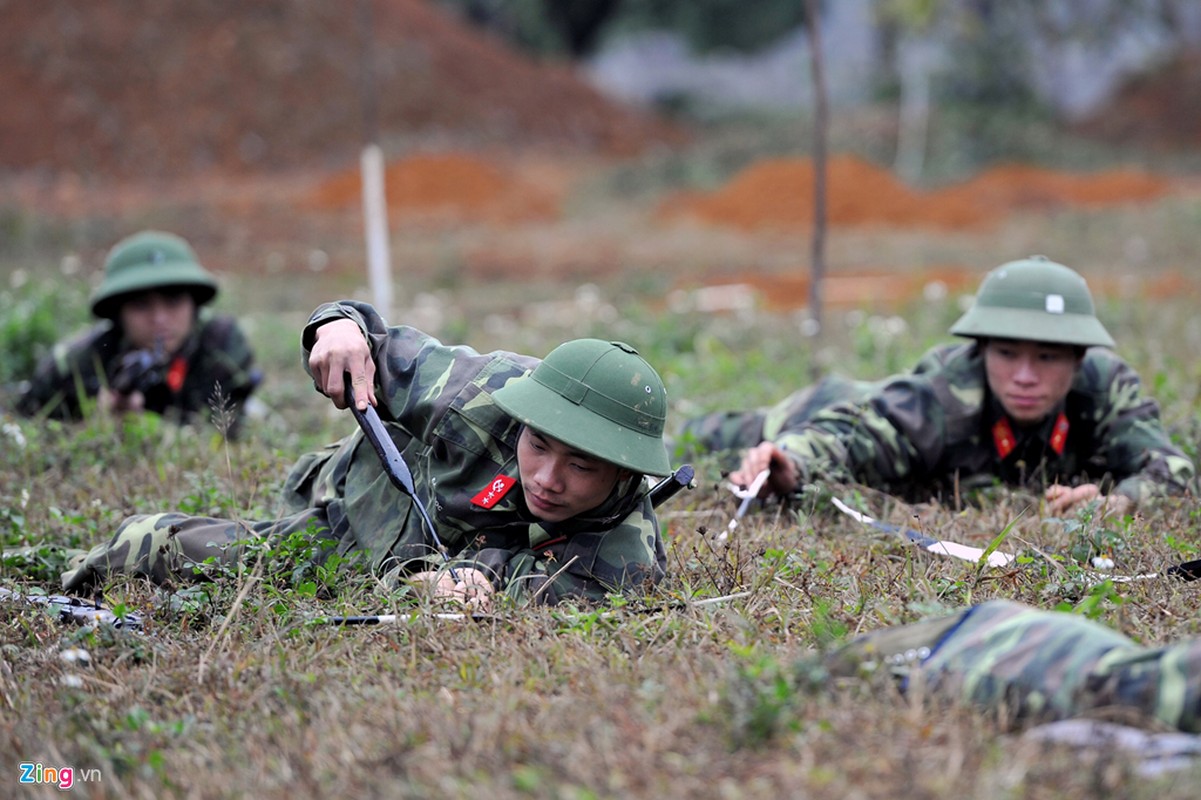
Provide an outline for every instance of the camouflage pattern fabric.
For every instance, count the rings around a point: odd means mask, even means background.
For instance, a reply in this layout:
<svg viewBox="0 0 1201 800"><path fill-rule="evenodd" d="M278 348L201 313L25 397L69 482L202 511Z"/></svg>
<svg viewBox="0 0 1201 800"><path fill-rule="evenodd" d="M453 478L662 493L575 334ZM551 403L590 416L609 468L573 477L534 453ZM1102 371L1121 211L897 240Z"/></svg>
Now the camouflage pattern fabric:
<svg viewBox="0 0 1201 800"><path fill-rule="evenodd" d="M882 382L857 381L838 375L830 375L813 385L799 390L772 406L748 411L721 411L688 419L681 429L679 440L693 454L719 453L725 451L742 451L765 441L773 440L782 432L798 428L820 410L841 402L856 403L866 399Z"/></svg>
<svg viewBox="0 0 1201 800"><path fill-rule="evenodd" d="M991 429L1005 413L987 387L982 352L975 342L938 347L926 354L912 372L887 379L865 397L813 410L806 420L786 425L770 438L796 461L804 484L817 480L864 484L917 502L999 483L1038 491L1052 484L1098 483L1106 493L1123 494L1139 504L1194 490L1195 466L1170 440L1160 421L1158 404L1141 393L1139 377L1123 360L1105 348L1088 349L1061 409L1071 426L1061 454L1049 445L1057 412L1037 427L1015 428L1016 442L1012 451L1002 459L995 445Z"/></svg>
<svg viewBox="0 0 1201 800"><path fill-rule="evenodd" d="M865 401L889 382L890 378L876 381L858 380L832 373L811 386L802 388L773 405L749 411L720 411L688 419L681 429L679 440L689 456L728 452L735 453L757 445L764 441L774 441L783 434L801 429L818 412L841 403L857 405ZM920 374L940 368L945 356L943 349L936 348L923 356L909 374Z"/></svg>
<svg viewBox="0 0 1201 800"><path fill-rule="evenodd" d="M924 691L933 697L976 705L997 714L1005 723L1046 722L1115 707L1130 708L1185 732L1201 732L1201 637L1161 647L1143 647L1113 630L1077 614L1039 610L1013 601L993 600L946 617L866 634L835 651L824 662L831 675L842 676L878 673L882 668L895 677L903 691Z"/></svg>
<svg viewBox="0 0 1201 800"><path fill-rule="evenodd" d="M344 317L356 321L367 337L377 365L378 412L412 472L416 488L455 562L486 570L497 587L518 601L536 596L540 602L555 603L567 598L602 599L610 592L635 591L657 582L664 574L667 559L644 476L636 475L619 482L610 497L588 514L557 523L541 523L526 508L519 479L515 448L521 425L494 405L490 393L534 368L539 360L501 351L483 355L467 347L450 347L415 329L403 326L388 328L370 305L345 301L318 307L302 335L305 365L319 324ZM408 497L392 485L370 444L358 430L340 441L300 459L289 474L282 494L287 519L248 526L259 535L313 523L337 542L337 553L363 553L380 574L399 575L443 564ZM129 563L130 553L149 554L138 570L154 578L168 569L155 563L165 527L181 527L165 554L177 560L212 553L209 543L225 544L243 535L230 521L169 519L160 515L125 524L111 542L92 551L79 568L64 575L64 587L71 591ZM512 484L490 508L477 500L499 481Z"/></svg>
<svg viewBox="0 0 1201 800"><path fill-rule="evenodd" d="M219 384L222 395L239 411L260 380L248 341L232 316L214 314L209 308L201 308L192 333L178 354L186 363L186 372L177 392L162 383L145 393L145 409L179 422L188 422L195 414L207 419L214 390ZM122 359L132 349L119 330L107 319L72 340L58 343L38 365L29 387L17 401L17 411L28 416L40 414L59 419L77 419L82 418L85 398L94 398L114 377Z"/></svg>
<svg viewBox="0 0 1201 800"><path fill-rule="evenodd" d="M158 584L207 580L241 563L248 547L272 542L297 531L304 532L313 539L312 551L316 554L332 551L332 547L321 548L322 540L330 540L329 530L317 509L281 520L255 523L244 523L214 518L190 516L174 512L132 516L123 521L109 542L71 559L68 570L61 578L65 591L80 592L116 574L144 577Z"/></svg>

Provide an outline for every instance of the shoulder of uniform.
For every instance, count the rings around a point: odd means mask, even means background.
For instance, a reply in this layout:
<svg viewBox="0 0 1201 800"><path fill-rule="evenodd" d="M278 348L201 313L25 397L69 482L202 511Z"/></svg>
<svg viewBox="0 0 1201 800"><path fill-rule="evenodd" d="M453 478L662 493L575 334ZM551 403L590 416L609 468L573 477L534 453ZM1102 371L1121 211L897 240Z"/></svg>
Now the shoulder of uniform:
<svg viewBox="0 0 1201 800"><path fill-rule="evenodd" d="M984 374L982 357L975 343L943 345L928 351L912 374L913 380L925 383L933 387L946 386L974 385L982 383Z"/></svg>
<svg viewBox="0 0 1201 800"><path fill-rule="evenodd" d="M1125 375L1137 379L1137 375L1131 366L1111 349L1099 347L1091 347L1086 352L1078 372L1077 381L1087 385L1107 385L1120 375Z"/></svg>
<svg viewBox="0 0 1201 800"><path fill-rule="evenodd" d="M986 393L986 383L983 365L979 350L974 342L939 346L925 356L927 368L904 379L904 388L894 385L894 395L898 392L909 400L900 403L904 406L916 404L929 410L937 406L939 415L948 431L971 430L984 404Z"/></svg>
<svg viewBox="0 0 1201 800"><path fill-rule="evenodd" d="M79 353L101 348L114 351L120 342L121 334L110 320L104 320L78 332L56 345L55 349L68 353Z"/></svg>
<svg viewBox="0 0 1201 800"><path fill-rule="evenodd" d="M502 376L506 380L513 377L518 377L533 371L541 361L537 358L506 351L494 351L487 354L480 373L491 377L496 376Z"/></svg>
<svg viewBox="0 0 1201 800"><path fill-rule="evenodd" d="M198 319L199 334L202 341L213 342L226 341L239 330L237 319L230 315L213 313L210 309L203 309Z"/></svg>
<svg viewBox="0 0 1201 800"><path fill-rule="evenodd" d="M1115 365L1126 366L1126 362L1114 351L1108 348L1100 347L1091 347L1086 350L1084 358L1084 363Z"/></svg>
<svg viewBox="0 0 1201 800"><path fill-rule="evenodd" d="M938 371L948 367L979 358L978 348L974 342L957 342L936 345L925 352L912 370L912 374L924 374Z"/></svg>

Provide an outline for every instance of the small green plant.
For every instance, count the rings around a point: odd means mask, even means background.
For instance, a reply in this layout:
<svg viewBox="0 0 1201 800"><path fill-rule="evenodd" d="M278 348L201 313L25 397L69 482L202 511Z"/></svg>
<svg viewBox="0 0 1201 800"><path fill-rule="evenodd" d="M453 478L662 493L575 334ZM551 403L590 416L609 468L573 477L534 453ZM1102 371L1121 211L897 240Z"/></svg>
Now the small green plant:
<svg viewBox="0 0 1201 800"><path fill-rule="evenodd" d="M837 618L832 609L833 605L829 599L823 598L816 598L813 605L813 621L811 625L812 634L820 649L825 650L831 648L837 643L845 639L850 629L845 622Z"/></svg>
<svg viewBox="0 0 1201 800"><path fill-rule="evenodd" d="M733 738L737 746L755 746L767 744L782 732L799 728L800 721L795 712L794 705L797 695L793 682L793 670L785 665L772 654L764 652L754 645L731 644L731 650L736 660L734 676L729 682L724 700L729 707Z"/></svg>
<svg viewBox="0 0 1201 800"><path fill-rule="evenodd" d="M1069 551L1072 558L1078 564L1090 564L1094 558L1104 558L1112 561L1127 548L1129 520L1124 524L1128 531L1121 531L1110 526L1111 521L1107 519L1103 520L1097 516L1097 504L1093 503L1082 510L1074 517L1063 521L1063 530L1072 537Z"/></svg>
<svg viewBox="0 0 1201 800"><path fill-rule="evenodd" d="M1105 580L1093 586L1089 593L1071 610L1093 620L1100 619L1112 606L1119 606L1125 602L1112 580Z"/></svg>
<svg viewBox="0 0 1201 800"><path fill-rule="evenodd" d="M70 282L51 282L29 281L0 292L0 386L11 384L29 378L33 373L38 361L49 352L55 342L85 324L88 318L83 293L83 286Z"/></svg>

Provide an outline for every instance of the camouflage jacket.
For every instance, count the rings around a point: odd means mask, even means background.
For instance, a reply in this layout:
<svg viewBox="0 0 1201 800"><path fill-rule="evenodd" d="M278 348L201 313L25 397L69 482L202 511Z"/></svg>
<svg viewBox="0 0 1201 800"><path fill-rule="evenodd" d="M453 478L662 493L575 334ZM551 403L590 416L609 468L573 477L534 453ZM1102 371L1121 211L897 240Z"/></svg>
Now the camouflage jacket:
<svg viewBox="0 0 1201 800"><path fill-rule="evenodd" d="M201 308L193 331L179 352L173 355L160 371L161 379L145 391L145 408L178 422L187 422L195 413L206 417L218 384L222 396L239 410L259 381L249 343L233 318ZM40 413L58 419L78 419L83 415L84 398L93 398L115 378L124 358L133 349L112 321L103 321L74 339L56 344L53 349L39 364L29 386L18 399L17 411L30 416Z"/></svg>
<svg viewBox="0 0 1201 800"><path fill-rule="evenodd" d="M536 594L541 602L554 603L568 597L603 599L606 594L654 584L665 574L666 555L644 477L638 475L619 483L610 497L590 514L553 524L538 521L525 507L515 451L521 425L493 403L490 393L539 364L535 358L499 351L483 355L465 346L450 347L409 326L389 327L369 304L347 301L322 305L314 312L302 336L306 369L317 326L337 318L354 319L368 339L377 368L378 411L411 471L417 492L456 563L468 563L489 573L496 587L519 599ZM389 482L378 457L360 430L297 464L287 482L287 499L293 509L323 505L341 551L358 550L367 553L375 569L411 571L440 564L411 500ZM496 482L511 484L497 499L485 499Z"/></svg>
<svg viewBox="0 0 1201 800"><path fill-rule="evenodd" d="M960 489L967 490L999 482L1036 490L1056 482L1067 485L1090 482L1140 503L1193 489L1195 466L1170 440L1161 423L1157 402L1141 394L1139 376L1115 354L1104 348L1089 348L1061 407L1041 424L1024 429L1008 425L1003 409L988 389L982 354L975 343L939 346L925 355L913 372L889 379L863 399L838 403L813 413L804 424L782 430L772 439L795 459L806 482L821 478L858 482L919 501Z"/></svg>
<svg viewBox="0 0 1201 800"><path fill-rule="evenodd" d="M993 600L945 617L872 632L852 640L823 659L825 668L833 675L873 674L882 668L898 680L903 691L918 686L935 697L964 702L1005 715L1005 721L1017 723L1051 721L1116 706L1135 709L1183 731L1201 732L1201 638L1192 638L1159 648L1142 647L1118 632L1078 614L1041 610L1008 600Z"/></svg>

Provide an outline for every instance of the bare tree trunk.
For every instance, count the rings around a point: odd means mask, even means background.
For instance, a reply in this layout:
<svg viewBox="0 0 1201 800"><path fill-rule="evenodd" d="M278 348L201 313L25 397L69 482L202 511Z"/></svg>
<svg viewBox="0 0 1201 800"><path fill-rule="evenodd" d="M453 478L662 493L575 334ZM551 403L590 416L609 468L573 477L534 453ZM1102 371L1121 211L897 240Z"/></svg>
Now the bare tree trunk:
<svg viewBox="0 0 1201 800"><path fill-rule="evenodd" d="M810 312L817 336L821 336L823 321L823 287L825 276L825 242L827 223L827 185L828 100L824 75L824 62L817 0L805 0L806 8L808 41L810 45L811 65L814 94L814 136L813 147L814 187L814 213L811 257ZM815 360L811 368L815 379L820 372L820 368Z"/></svg>
<svg viewBox="0 0 1201 800"><path fill-rule="evenodd" d="M909 183L919 182L923 176L930 112L929 87L930 78L929 58L924 41L917 41L915 36L908 35L899 49L899 60L900 92L898 138L894 167L898 174Z"/></svg>

